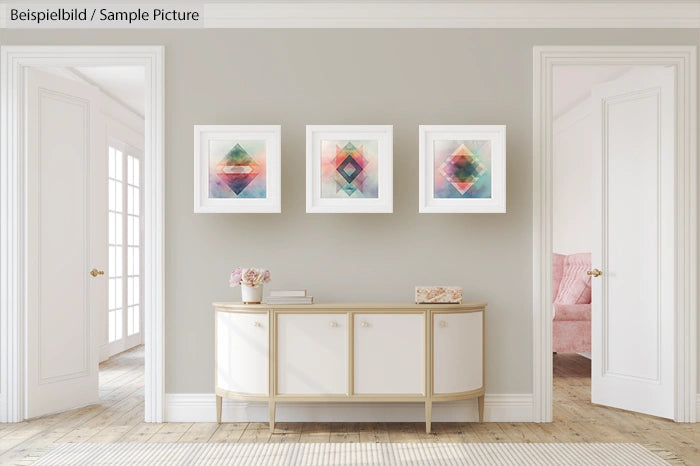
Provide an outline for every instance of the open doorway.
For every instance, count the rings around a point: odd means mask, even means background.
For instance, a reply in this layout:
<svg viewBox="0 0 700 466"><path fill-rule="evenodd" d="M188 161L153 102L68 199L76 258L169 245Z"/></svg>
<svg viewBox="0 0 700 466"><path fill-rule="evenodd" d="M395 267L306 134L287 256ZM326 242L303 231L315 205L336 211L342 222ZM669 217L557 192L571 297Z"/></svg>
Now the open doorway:
<svg viewBox="0 0 700 466"><path fill-rule="evenodd" d="M33 174L27 181L29 234L27 275L31 278L28 285L26 416L32 418L105 401L104 395L113 391L109 384L113 376L96 370L96 359L100 364L121 353L136 348L119 366L145 366L133 355L143 355L143 297L143 250L142 191L145 187L142 167L145 142L145 71L139 66L82 66L78 67L27 67L26 142L29 172ZM143 385L131 394L143 395Z"/></svg>
<svg viewBox="0 0 700 466"><path fill-rule="evenodd" d="M561 285L553 274L555 165L554 140L555 76L557 67L572 67L569 81L585 75L585 67L620 66L593 89L592 178L591 267L583 280L575 284L574 305L585 305L586 278L591 275L591 402L693 423L695 416L695 301L696 180L695 171L695 47L534 47L533 138L534 159L533 316L535 421L552 421L554 320L572 313L573 309L554 310L553 302L560 298ZM572 264L584 270L589 265L580 257ZM574 345L568 354L587 353Z"/></svg>
<svg viewBox="0 0 700 466"><path fill-rule="evenodd" d="M630 66L558 66L553 69L552 177L553 181L552 270L552 302L553 398L555 407L573 401L590 403L592 346L591 341L591 276L586 273L593 268L591 256L593 240L593 157L594 131L600 130L594 126L593 92L597 86L617 79L630 71Z"/></svg>
<svg viewBox="0 0 700 466"><path fill-rule="evenodd" d="M552 259L554 383L556 400L559 374L572 374L560 366L586 367L583 358L591 360L590 399L594 403L672 419L674 415L674 362L673 311L674 239L673 218L675 133L674 128L675 70L668 66L561 66L553 68L553 244Z"/></svg>
<svg viewBox="0 0 700 466"><path fill-rule="evenodd" d="M3 121L2 161L7 168L0 191L2 218L7 220L0 239L4 247L19 254L2 257L2 287L11 291L3 295L0 317L5 324L0 330L3 347L0 360L3 384L0 388L0 421L11 422L94 403L111 390L104 383L120 379L114 375L130 373L142 396L137 415L148 422L163 422L163 47L151 46L71 47L11 46L2 48ZM100 364L112 372L97 375Z"/></svg>

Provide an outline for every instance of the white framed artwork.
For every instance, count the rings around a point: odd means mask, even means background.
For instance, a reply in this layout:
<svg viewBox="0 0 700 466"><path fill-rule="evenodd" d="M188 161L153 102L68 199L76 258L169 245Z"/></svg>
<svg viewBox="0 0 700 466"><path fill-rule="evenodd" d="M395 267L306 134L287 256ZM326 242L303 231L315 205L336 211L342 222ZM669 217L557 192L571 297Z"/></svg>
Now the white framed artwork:
<svg viewBox="0 0 700 466"><path fill-rule="evenodd" d="M306 134L306 212L312 213L393 213L393 125L307 125Z"/></svg>
<svg viewBox="0 0 700 466"><path fill-rule="evenodd" d="M281 213L281 142L279 125L194 125L194 213Z"/></svg>
<svg viewBox="0 0 700 466"><path fill-rule="evenodd" d="M419 125L419 213L506 213L506 125Z"/></svg>

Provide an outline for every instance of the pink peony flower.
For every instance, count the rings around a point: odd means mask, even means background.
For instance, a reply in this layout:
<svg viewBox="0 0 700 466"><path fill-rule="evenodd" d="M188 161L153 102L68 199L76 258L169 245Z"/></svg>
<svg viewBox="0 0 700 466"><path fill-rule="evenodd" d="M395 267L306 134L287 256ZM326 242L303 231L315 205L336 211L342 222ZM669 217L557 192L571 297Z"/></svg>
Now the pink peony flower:
<svg viewBox="0 0 700 466"><path fill-rule="evenodd" d="M230 280L230 286L232 287L237 286L241 284L242 272L242 268L238 267L231 273Z"/></svg>
<svg viewBox="0 0 700 466"><path fill-rule="evenodd" d="M239 285L244 285L254 287L256 287L262 284L270 281L270 273L268 269L254 268L244 268L238 267L231 273L230 282L230 286L233 287Z"/></svg>

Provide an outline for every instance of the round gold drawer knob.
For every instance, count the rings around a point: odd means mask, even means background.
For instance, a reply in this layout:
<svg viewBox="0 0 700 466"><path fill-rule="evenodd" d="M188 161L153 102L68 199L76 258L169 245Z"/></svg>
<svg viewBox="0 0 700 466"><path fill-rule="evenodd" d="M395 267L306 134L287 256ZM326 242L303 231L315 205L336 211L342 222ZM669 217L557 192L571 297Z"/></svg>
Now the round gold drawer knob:
<svg viewBox="0 0 700 466"><path fill-rule="evenodd" d="M104 275L105 272L104 271L94 268L89 272L92 277L96 277L99 275Z"/></svg>

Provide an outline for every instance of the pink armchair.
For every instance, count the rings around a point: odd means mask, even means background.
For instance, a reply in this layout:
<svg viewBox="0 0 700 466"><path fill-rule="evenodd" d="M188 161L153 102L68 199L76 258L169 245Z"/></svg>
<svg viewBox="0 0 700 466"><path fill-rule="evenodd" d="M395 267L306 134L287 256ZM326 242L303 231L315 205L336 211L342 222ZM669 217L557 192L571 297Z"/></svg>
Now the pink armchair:
<svg viewBox="0 0 700 466"><path fill-rule="evenodd" d="M564 255L554 253L553 258L552 280L553 296L553 351L566 353L571 352L591 352L591 308L590 277L585 273L591 266L591 253Z"/></svg>

